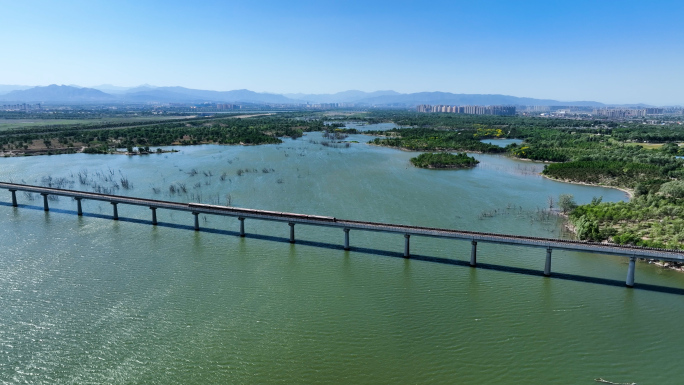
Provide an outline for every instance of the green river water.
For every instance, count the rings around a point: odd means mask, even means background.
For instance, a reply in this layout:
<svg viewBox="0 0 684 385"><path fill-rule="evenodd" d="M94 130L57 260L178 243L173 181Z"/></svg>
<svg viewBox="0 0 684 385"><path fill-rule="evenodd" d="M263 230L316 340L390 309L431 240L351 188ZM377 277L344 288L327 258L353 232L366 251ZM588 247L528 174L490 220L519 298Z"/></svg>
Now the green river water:
<svg viewBox="0 0 684 385"><path fill-rule="evenodd" d="M470 243L411 237L412 259L402 259L403 236L351 231L351 251L342 251L342 230L297 226L297 245L287 243L288 225L246 219L247 238L237 237L238 219L200 216L201 232L192 232L192 214L158 210L159 226L150 226L150 209L119 205L120 221L112 221L110 204L83 201L85 216L77 217L73 199L50 200L51 212L42 212L42 198L18 193L20 208L11 208L9 191L0 190L0 384L314 384L593 384L595 378L643 384L682 384L684 369L678 364L684 345L680 322L684 317L684 275L639 262L634 290L624 288L627 259L555 250L551 278L542 278L545 250L480 244L477 269L467 267ZM226 204L227 194L234 206L332 216L340 218L551 237L565 236L559 219L539 213L549 197L571 192L580 204L602 195L607 202L628 199L622 191L554 182L537 175L544 165L496 156L474 154L481 162L475 169L442 171L411 168L410 153L358 143L348 148L322 147L320 133L275 146L180 146L180 152L145 156L95 155L82 154L0 159L0 180L39 185L65 177L63 188L91 190L128 178L133 188L113 190L115 194L170 200ZM187 193L170 193L170 185L185 184ZM355 134L348 139L366 142L369 137Z"/></svg>

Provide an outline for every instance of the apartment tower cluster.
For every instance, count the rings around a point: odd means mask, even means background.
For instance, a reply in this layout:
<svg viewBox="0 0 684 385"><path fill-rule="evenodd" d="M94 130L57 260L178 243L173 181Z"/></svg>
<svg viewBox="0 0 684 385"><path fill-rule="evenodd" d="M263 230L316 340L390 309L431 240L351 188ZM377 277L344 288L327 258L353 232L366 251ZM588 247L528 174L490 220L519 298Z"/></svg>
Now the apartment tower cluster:
<svg viewBox="0 0 684 385"><path fill-rule="evenodd" d="M434 112L432 113L438 112L462 114L483 115L512 116L516 114L516 106L474 106L470 105L466 106L432 105L417 105L417 112Z"/></svg>
<svg viewBox="0 0 684 385"><path fill-rule="evenodd" d="M34 105L23 103L21 104L17 104L1 105L0 107L0 111L21 111L25 112L37 110L41 110L41 104L34 104Z"/></svg>
<svg viewBox="0 0 684 385"><path fill-rule="evenodd" d="M632 109L623 109L605 108L600 109L593 109L593 115L598 116L602 116L610 118L621 118L640 117L644 117L648 115L661 115L665 112L663 108L654 108Z"/></svg>

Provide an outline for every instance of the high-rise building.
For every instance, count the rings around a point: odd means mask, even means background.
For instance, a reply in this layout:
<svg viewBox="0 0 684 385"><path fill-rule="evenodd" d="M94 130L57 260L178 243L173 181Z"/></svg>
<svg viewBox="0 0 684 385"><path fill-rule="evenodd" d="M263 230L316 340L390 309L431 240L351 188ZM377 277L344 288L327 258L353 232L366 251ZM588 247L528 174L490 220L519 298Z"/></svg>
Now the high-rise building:
<svg viewBox="0 0 684 385"><path fill-rule="evenodd" d="M447 113L483 115L511 116L516 114L516 106L460 106L438 105L419 105L415 108L418 112Z"/></svg>

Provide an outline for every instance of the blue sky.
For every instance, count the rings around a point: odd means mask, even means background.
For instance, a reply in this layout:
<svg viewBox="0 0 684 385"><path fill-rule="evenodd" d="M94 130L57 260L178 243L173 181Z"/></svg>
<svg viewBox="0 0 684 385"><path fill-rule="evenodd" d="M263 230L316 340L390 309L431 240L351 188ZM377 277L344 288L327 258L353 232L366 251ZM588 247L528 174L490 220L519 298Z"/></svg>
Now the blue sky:
<svg viewBox="0 0 684 385"><path fill-rule="evenodd" d="M55 83L91 86L106 83L123 86L146 84L220 90L247 89L262 92L287 93L330 93L352 89L369 91L393 89L399 92L441 91L459 93L491 93L562 100L594 100L609 103L648 103L656 105L684 105L684 1L491 1L260 1L256 2L206 1L62 1L0 0L0 35L2 39L0 63L0 84L46 85Z"/></svg>

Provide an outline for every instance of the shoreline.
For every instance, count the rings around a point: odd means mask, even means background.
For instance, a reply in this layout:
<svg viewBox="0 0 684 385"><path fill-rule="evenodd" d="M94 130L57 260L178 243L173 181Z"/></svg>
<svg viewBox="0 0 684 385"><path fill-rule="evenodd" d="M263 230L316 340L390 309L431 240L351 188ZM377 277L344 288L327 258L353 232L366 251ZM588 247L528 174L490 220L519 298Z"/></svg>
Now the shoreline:
<svg viewBox="0 0 684 385"><path fill-rule="evenodd" d="M113 151L105 153L89 153L84 151L84 147L79 150L67 149L44 150L29 152L23 152L15 153L11 151L5 152L0 152L0 157L8 158L19 157L42 156L65 155L79 154L102 155L126 155L130 156L147 155L178 152L180 151L175 149L168 150L144 152L143 153L137 152L117 151Z"/></svg>
<svg viewBox="0 0 684 385"><path fill-rule="evenodd" d="M38 156L64 155L71 154L78 154L82 153L89 154L135 155L141 155L156 154L159 152L153 151L145 152L141 153L137 152L130 153L126 151L118 151L118 150L105 153L89 153L84 150L89 147L83 146L78 149L74 147L67 148L43 149L17 150L0 151L0 158L15 157ZM252 146L276 144L279 143L243 143L243 142L232 144L208 143L184 144L179 142L175 142L170 145L161 145L155 147L161 147L178 146L182 147L186 146L205 145L239 146ZM171 149L173 150L163 150L159 153L166 153L177 152L181 150Z"/></svg>
<svg viewBox="0 0 684 385"><path fill-rule="evenodd" d="M684 273L684 264L678 264L675 262L665 262L657 260L644 258L637 258L637 260L650 264L655 265L663 269L672 270L679 272ZM626 193L627 193L631 200L633 196L633 191L627 189L610 186L606 186L581 182L570 182L568 181L555 179L544 175L542 176L550 180L567 183L590 186L597 187L605 187L617 189ZM570 220L568 214L557 213L564 218L565 222L563 226L577 236L576 228ZM602 243L609 244L616 244L613 242L607 240Z"/></svg>
<svg viewBox="0 0 684 385"><path fill-rule="evenodd" d="M614 186L610 186L583 182L572 181L554 178L540 173L542 177L553 181L572 184L589 186L596 187L600 187L616 189L625 192L628 196L630 200L634 197L634 191L629 189Z"/></svg>
<svg viewBox="0 0 684 385"><path fill-rule="evenodd" d="M367 145L386 148L395 149L406 152L423 153L428 153L451 152L460 152L467 153L482 154L486 154L480 151L457 149L452 149L430 150L413 150L407 149L403 147L392 146L382 145L375 144L369 141L370 142L366 142ZM504 155L502 154L487 154L489 155Z"/></svg>
<svg viewBox="0 0 684 385"><path fill-rule="evenodd" d="M411 164L416 168L422 169L439 170L452 170L467 169L471 169L476 167L478 165L468 166L460 166L440 167L436 167L434 166L422 167Z"/></svg>

